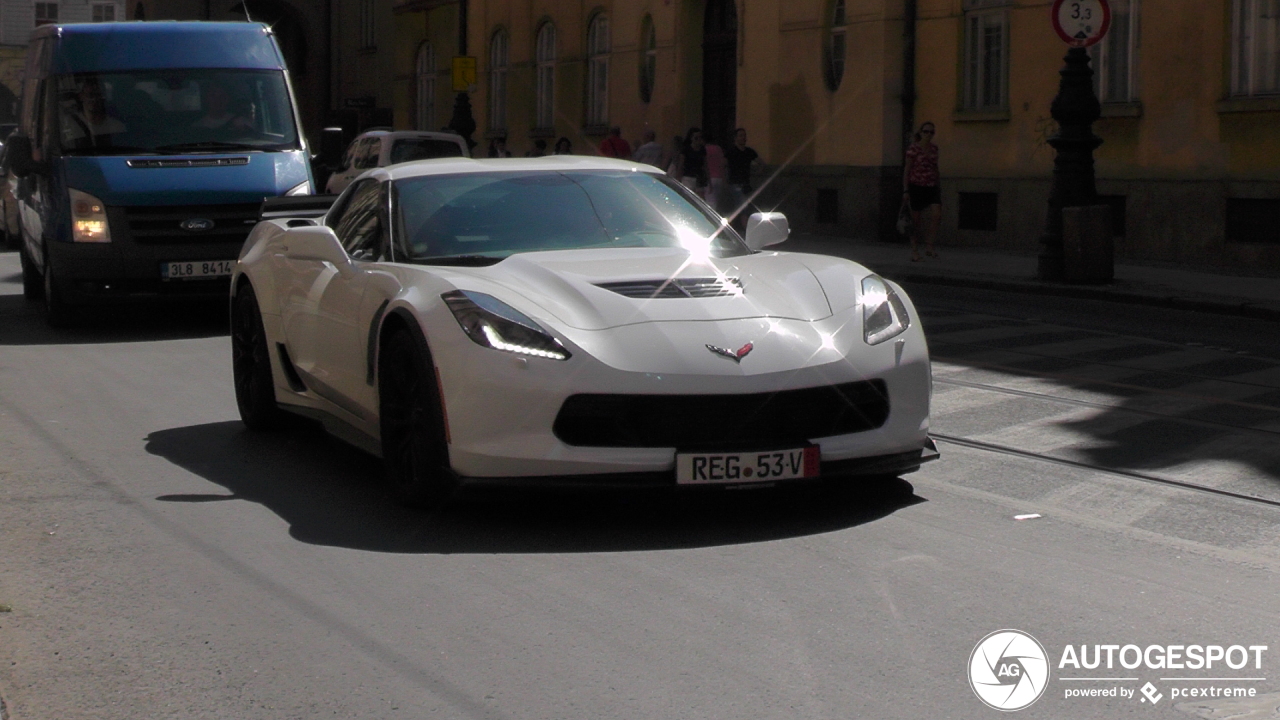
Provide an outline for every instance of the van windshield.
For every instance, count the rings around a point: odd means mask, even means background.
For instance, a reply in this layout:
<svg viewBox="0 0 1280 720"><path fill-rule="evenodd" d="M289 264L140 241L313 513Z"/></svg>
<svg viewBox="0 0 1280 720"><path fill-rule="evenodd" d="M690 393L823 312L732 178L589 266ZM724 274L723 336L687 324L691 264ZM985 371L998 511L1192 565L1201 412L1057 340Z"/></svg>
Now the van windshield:
<svg viewBox="0 0 1280 720"><path fill-rule="evenodd" d="M80 73L57 76L57 111L61 144L64 153L92 155L145 153L182 154L206 152L273 151L299 149L299 141L289 95L282 70L168 69L104 73Z"/></svg>

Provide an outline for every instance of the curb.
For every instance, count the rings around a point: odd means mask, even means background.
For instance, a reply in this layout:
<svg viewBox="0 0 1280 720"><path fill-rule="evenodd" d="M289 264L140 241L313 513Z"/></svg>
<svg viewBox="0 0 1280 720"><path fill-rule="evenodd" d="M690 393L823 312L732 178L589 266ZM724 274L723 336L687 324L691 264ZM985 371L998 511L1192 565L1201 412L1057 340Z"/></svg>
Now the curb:
<svg viewBox="0 0 1280 720"><path fill-rule="evenodd" d="M1056 284L1031 281L1007 280L982 277L943 276L917 273L896 274L884 273L895 281L983 289L1017 293L1087 299L1186 310L1280 322L1280 308L1247 301L1228 301L1172 295L1168 296L1127 292L1098 286Z"/></svg>

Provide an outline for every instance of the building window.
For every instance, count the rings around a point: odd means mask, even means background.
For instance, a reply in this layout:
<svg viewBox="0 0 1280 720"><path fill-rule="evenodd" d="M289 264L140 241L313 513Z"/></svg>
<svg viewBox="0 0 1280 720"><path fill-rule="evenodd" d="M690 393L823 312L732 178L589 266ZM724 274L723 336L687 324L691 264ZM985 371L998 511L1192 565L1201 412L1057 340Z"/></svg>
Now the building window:
<svg viewBox="0 0 1280 720"><path fill-rule="evenodd" d="M435 116L436 70L434 54L430 42L424 42L419 48L416 59L415 67L417 98L417 129L425 131L435 130Z"/></svg>
<svg viewBox="0 0 1280 720"><path fill-rule="evenodd" d="M597 13L589 23L587 48L588 52L587 126L602 126L608 123L609 36L608 17L603 13Z"/></svg>
<svg viewBox="0 0 1280 720"><path fill-rule="evenodd" d="M639 89L642 102L647 104L651 101L653 89L656 78L656 64L657 56L655 27L651 16L646 15L642 23L641 40L640 77Z"/></svg>
<svg viewBox="0 0 1280 720"><path fill-rule="evenodd" d="M846 0L835 0L832 7L830 32L826 52L826 62L825 73L828 89L834 91L839 87L845 69L846 55L846 41L847 19Z"/></svg>
<svg viewBox="0 0 1280 720"><path fill-rule="evenodd" d="M374 7L374 0L359 0L359 16L360 46L363 50L376 47Z"/></svg>
<svg viewBox="0 0 1280 720"><path fill-rule="evenodd" d="M1007 108L1006 86L1007 71L1006 54L1008 19L1006 11L1002 9L978 9L965 13L964 103L963 108L973 110L994 110ZM978 0L968 0L967 5L982 6L988 4Z"/></svg>
<svg viewBox="0 0 1280 720"><path fill-rule="evenodd" d="M508 43L506 33L500 30L492 36L489 52L490 73L489 78L488 111L488 122L490 130L506 130L506 113L508 54Z"/></svg>
<svg viewBox="0 0 1280 720"><path fill-rule="evenodd" d="M536 43L536 126L541 129L549 129L554 127L554 99L556 44L556 33L554 25L547 21L539 30Z"/></svg>
<svg viewBox="0 0 1280 720"><path fill-rule="evenodd" d="M57 3L49 2L36 2L34 5L35 21L35 25L38 26L49 24L56 24L58 21L58 13L59 7Z"/></svg>
<svg viewBox="0 0 1280 720"><path fill-rule="evenodd" d="M1109 32L1103 40L1091 48L1094 66L1094 86L1099 100L1108 103L1124 103L1136 100L1137 94L1134 83L1138 44L1138 14L1139 0L1111 0L1112 19Z"/></svg>
<svg viewBox="0 0 1280 720"><path fill-rule="evenodd" d="M92 5L92 22L114 22L116 19L116 8L115 4L110 4L96 3Z"/></svg>
<svg viewBox="0 0 1280 720"><path fill-rule="evenodd" d="M1233 70L1232 93L1238 96L1246 96L1280 94L1280 3L1275 0L1233 0Z"/></svg>

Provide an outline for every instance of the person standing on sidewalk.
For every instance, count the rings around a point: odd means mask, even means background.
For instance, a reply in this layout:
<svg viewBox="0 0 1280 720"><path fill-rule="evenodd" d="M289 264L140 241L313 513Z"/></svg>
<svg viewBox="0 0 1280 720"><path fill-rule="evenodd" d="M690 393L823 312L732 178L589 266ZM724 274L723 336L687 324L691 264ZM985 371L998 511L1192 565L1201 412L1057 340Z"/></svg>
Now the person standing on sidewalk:
<svg viewBox="0 0 1280 720"><path fill-rule="evenodd" d="M726 202L726 164L724 152L714 137L707 137L705 148L708 185L705 191L704 198L717 212L723 215L728 212L725 208Z"/></svg>
<svg viewBox="0 0 1280 720"><path fill-rule="evenodd" d="M615 126L610 129L609 134L601 144L599 149L602 156L627 160L631 159L632 154L632 150L629 143L621 137L621 127Z"/></svg>
<svg viewBox="0 0 1280 720"><path fill-rule="evenodd" d="M635 151L632 158L635 162L647 164L664 169L663 160L666 154L661 144L656 141L656 132L651 129L645 129L643 136L643 142Z"/></svg>
<svg viewBox="0 0 1280 720"><path fill-rule="evenodd" d="M917 243L923 238L926 257L937 258L934 243L941 219L941 196L940 192L939 149L933 142L937 127L931 122L924 122L906 153L903 175L904 194L903 203L909 205L912 220L910 236L911 244L911 261L918 262L921 258Z"/></svg>
<svg viewBox="0 0 1280 720"><path fill-rule="evenodd" d="M759 155L755 150L747 146L747 133L745 128L737 128L734 135L734 143L724 151L727 168L727 181L729 186L730 204L729 212L739 214L734 219L735 227L744 232L745 228L746 207L749 197L754 190L751 184L751 173L753 166L759 162Z"/></svg>
<svg viewBox="0 0 1280 720"><path fill-rule="evenodd" d="M676 159L676 177L689 189L700 194L708 184L705 141L700 128L692 127L688 132L683 141L683 146L680 153Z"/></svg>

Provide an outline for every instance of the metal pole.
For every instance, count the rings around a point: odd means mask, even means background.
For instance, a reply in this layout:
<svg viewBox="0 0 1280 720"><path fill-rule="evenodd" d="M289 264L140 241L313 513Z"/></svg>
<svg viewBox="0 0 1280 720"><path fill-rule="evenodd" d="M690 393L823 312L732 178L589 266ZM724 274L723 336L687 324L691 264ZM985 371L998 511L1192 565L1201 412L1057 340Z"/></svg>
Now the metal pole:
<svg viewBox="0 0 1280 720"><path fill-rule="evenodd" d="M1057 151L1045 230L1040 239L1042 247L1038 260L1038 277L1043 280L1058 281L1064 278L1064 262L1062 208L1091 205L1097 202L1093 152L1103 141L1092 133L1092 123L1100 117L1101 107L1093 89L1090 59L1085 48L1071 48L1064 59L1066 65L1060 72L1061 77L1059 91L1051 106L1051 115L1058 125L1058 132L1047 141Z"/></svg>

